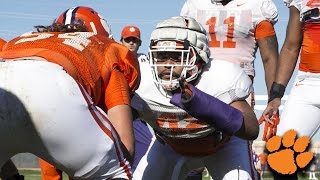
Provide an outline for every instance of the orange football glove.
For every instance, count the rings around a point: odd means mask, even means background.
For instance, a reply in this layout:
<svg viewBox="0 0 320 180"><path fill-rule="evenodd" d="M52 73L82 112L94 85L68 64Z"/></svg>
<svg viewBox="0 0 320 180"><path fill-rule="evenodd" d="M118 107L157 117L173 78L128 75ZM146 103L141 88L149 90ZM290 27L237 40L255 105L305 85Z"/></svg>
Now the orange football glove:
<svg viewBox="0 0 320 180"><path fill-rule="evenodd" d="M274 114L270 119L271 121L268 120L263 117L265 116L261 116L259 120L258 121L259 124L263 124L261 123L265 122L264 131L262 139L264 141L266 141L272 137L276 135L277 129L277 125L278 125L280 121L279 114L277 113L278 114Z"/></svg>

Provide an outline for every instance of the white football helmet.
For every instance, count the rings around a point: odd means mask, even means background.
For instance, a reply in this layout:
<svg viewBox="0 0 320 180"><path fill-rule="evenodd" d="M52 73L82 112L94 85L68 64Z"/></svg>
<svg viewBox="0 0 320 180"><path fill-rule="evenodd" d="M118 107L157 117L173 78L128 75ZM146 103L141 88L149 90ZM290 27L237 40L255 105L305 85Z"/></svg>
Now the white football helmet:
<svg viewBox="0 0 320 180"><path fill-rule="evenodd" d="M176 16L165 20L157 24L156 29L152 32L149 52L150 58L150 63L152 70L155 83L167 91L173 91L179 87L179 79L174 75L173 71L175 67L182 66L183 70L180 77L182 77L188 82L195 80L201 71L203 65L208 63L210 54L208 43L208 40L205 29L195 19L190 17ZM162 66L170 67L170 79L165 80L160 77L157 67ZM170 59L175 62L171 64L165 63L161 63L163 59Z"/></svg>

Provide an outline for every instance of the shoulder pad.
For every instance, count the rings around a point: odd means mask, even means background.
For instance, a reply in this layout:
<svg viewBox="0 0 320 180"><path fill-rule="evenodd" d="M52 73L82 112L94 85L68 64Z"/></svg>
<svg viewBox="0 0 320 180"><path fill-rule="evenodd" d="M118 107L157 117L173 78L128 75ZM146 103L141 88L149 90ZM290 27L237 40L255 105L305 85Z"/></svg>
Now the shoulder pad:
<svg viewBox="0 0 320 180"><path fill-rule="evenodd" d="M272 23L273 24L275 24L278 20L278 12L276 7L272 0L259 0L260 2L260 10L262 14L262 16Z"/></svg>
<svg viewBox="0 0 320 180"><path fill-rule="evenodd" d="M138 61L141 62L148 62L149 60L148 56L142 53L138 53Z"/></svg>
<svg viewBox="0 0 320 180"><path fill-rule="evenodd" d="M234 101L241 100L247 98L252 90L252 82L248 75L244 71L239 65L228 61L213 60L210 64L208 64L204 71L199 78L196 87L206 93L215 97L224 102L228 104ZM225 70L228 69L228 71Z"/></svg>
<svg viewBox="0 0 320 180"><path fill-rule="evenodd" d="M192 1L193 0L185 0L185 1L182 7L180 12L180 16L186 16L195 17L195 14L197 10Z"/></svg>
<svg viewBox="0 0 320 180"><path fill-rule="evenodd" d="M293 0L283 0L284 3L288 8Z"/></svg>

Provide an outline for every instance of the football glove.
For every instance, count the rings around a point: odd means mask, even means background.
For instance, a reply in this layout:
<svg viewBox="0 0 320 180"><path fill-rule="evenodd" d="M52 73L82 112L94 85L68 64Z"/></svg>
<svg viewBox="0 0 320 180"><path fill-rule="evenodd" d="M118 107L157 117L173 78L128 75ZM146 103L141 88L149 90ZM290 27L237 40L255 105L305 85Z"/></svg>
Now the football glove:
<svg viewBox="0 0 320 180"><path fill-rule="evenodd" d="M277 125L278 125L280 121L279 114L277 113L271 116L270 120L266 119L263 115L260 117L258 121L259 125L265 122L263 135L262 139L263 141L267 141L272 137L276 135L277 129Z"/></svg>

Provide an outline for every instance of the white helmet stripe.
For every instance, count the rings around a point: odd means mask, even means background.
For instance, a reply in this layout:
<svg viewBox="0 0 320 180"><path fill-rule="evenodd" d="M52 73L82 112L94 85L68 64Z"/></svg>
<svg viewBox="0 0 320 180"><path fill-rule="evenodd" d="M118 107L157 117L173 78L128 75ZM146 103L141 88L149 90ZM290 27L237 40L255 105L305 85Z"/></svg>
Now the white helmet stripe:
<svg viewBox="0 0 320 180"><path fill-rule="evenodd" d="M92 22L90 22L90 27L91 25L92 30L96 35L97 33L97 31L94 23Z"/></svg>
<svg viewBox="0 0 320 180"><path fill-rule="evenodd" d="M77 8L73 7L73 8L68 9L66 13L65 14L65 20L64 24L67 25L67 24L71 24L71 23L74 18L74 13L75 13Z"/></svg>

